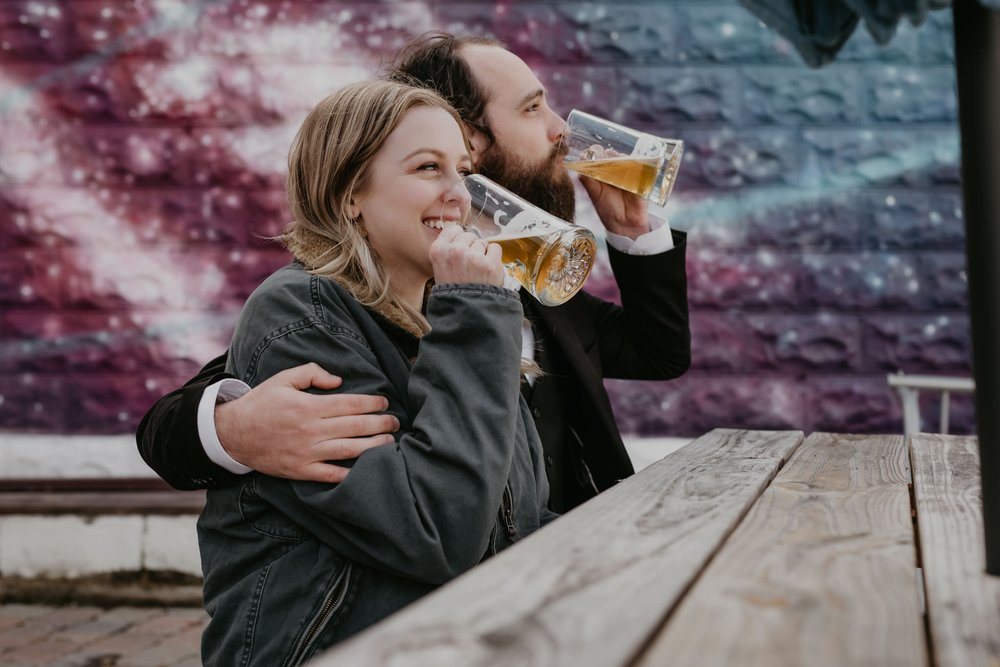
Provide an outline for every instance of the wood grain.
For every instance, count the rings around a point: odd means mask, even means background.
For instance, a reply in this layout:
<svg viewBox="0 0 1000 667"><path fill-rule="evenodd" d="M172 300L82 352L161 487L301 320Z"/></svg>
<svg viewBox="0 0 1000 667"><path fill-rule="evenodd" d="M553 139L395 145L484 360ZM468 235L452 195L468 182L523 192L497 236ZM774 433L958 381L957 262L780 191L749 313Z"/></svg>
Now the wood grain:
<svg viewBox="0 0 1000 667"><path fill-rule="evenodd" d="M976 438L933 434L919 434L911 437L913 477L928 613L935 664L941 667L1000 667L1000 577L985 574L985 551L979 450Z"/></svg>
<svg viewBox="0 0 1000 667"><path fill-rule="evenodd" d="M645 667L703 665L915 666L927 664L926 645L916 583L915 552L908 483L908 462L902 436L853 436L813 434L802 445L736 530L637 664Z"/></svg>
<svg viewBox="0 0 1000 667"><path fill-rule="evenodd" d="M639 650L802 439L802 434L716 430L629 478L433 594L310 663L315 667L368 664L373 665L627 665Z"/></svg>

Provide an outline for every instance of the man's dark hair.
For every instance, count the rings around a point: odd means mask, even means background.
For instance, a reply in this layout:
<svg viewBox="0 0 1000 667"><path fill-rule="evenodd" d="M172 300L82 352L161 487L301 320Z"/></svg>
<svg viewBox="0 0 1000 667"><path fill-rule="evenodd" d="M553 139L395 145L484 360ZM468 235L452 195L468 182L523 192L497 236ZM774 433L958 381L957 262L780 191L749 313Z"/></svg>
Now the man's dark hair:
<svg viewBox="0 0 1000 667"><path fill-rule="evenodd" d="M495 139L486 118L486 108L489 101L488 93L474 77L466 61L457 53L463 45L475 45L504 46L494 39L478 37L459 37L445 32L433 31L423 34L404 45L397 53L390 65L387 78L394 81L431 89L437 92L453 106L465 122L484 135L491 146Z"/></svg>

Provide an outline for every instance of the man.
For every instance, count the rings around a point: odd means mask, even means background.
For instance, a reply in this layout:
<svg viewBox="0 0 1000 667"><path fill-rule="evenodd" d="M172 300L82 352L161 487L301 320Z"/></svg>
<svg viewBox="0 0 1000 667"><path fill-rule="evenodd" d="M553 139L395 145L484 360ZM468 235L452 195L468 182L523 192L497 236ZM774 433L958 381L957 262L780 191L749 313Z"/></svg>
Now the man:
<svg viewBox="0 0 1000 667"><path fill-rule="evenodd" d="M544 307L522 294L526 314L525 353L538 361L545 374L522 387L543 443L551 489L550 508L564 513L633 472L602 381L604 377L649 380L671 379L687 371L690 361L684 237L658 220L651 226L646 203L637 196L590 179L581 179L607 232L611 265L623 297L621 307L582 293L559 307ZM398 425L392 417L378 414L386 405L381 397L305 393L303 389L333 390L341 380L314 365L293 368L251 389L224 374L225 356L213 360L185 386L161 399L144 418L136 434L140 452L149 465L176 488L195 488L230 484L252 469L276 476L332 482L341 481L349 470L329 462L356 457L369 448L389 443ZM524 61L494 41L435 33L411 43L399 53L389 77L434 88L453 104L467 123L475 162L480 172L559 217L572 221L575 206L573 186L557 148L566 123L549 108L544 88Z"/></svg>

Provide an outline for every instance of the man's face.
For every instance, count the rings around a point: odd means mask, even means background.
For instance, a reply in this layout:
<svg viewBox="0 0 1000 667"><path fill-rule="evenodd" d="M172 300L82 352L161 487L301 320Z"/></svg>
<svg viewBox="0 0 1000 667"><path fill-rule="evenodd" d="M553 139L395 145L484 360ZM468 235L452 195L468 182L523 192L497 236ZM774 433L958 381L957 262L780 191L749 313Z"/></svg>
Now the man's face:
<svg viewBox="0 0 1000 667"><path fill-rule="evenodd" d="M489 145L481 134L471 137L479 171L488 177L556 216L571 221L576 213L573 184L557 150L566 122L548 106L543 86L523 60L501 47L475 44L462 46L461 52L474 76L487 92L490 100L486 109L486 120L495 137L495 143Z"/></svg>

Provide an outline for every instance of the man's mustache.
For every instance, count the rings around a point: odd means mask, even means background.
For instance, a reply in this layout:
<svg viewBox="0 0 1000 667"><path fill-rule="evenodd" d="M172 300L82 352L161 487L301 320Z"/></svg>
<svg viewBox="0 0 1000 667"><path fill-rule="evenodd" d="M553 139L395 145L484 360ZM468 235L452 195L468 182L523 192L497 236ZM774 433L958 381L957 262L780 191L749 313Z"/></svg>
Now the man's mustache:
<svg viewBox="0 0 1000 667"><path fill-rule="evenodd" d="M555 162L560 161L568 154L568 147L561 141L553 146L548 159L549 162L554 164Z"/></svg>

